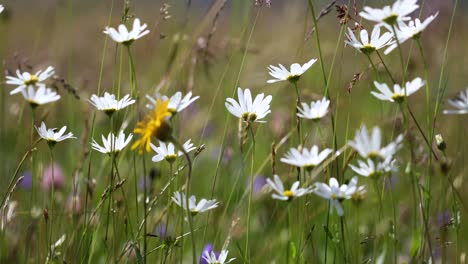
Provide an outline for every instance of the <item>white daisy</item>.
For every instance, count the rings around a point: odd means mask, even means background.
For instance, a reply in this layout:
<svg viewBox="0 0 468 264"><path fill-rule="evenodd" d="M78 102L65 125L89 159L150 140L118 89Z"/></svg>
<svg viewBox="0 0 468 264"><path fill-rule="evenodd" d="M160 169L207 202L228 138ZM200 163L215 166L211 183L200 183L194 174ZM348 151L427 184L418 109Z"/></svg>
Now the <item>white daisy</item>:
<svg viewBox="0 0 468 264"><path fill-rule="evenodd" d="M169 98L167 96L156 93L156 98L154 98L146 94L146 98L151 102L145 106L148 108L153 110L156 105L157 101L157 99L159 99L164 102L165 101L169 100L168 109L170 112L175 113L180 112L186 108L200 97L201 96L196 96L192 97L192 92L187 93L184 97L182 97L182 93L179 91Z"/></svg>
<svg viewBox="0 0 468 264"><path fill-rule="evenodd" d="M193 215L213 209L219 206L219 201L218 203L215 199L211 200L201 199L197 205L195 196L192 195L189 199L189 209ZM186 198L185 193L178 192L174 192L174 197L173 195L172 199L176 204L184 209L187 209L186 204Z"/></svg>
<svg viewBox="0 0 468 264"><path fill-rule="evenodd" d="M25 90L25 88L30 86L34 87L45 86L42 82L55 74L53 67L49 66L43 73L42 70L38 71L34 74L27 72L21 72L17 69L16 74L18 76L6 76L7 81L5 82L8 84L18 86L9 93L11 94L15 94Z"/></svg>
<svg viewBox="0 0 468 264"><path fill-rule="evenodd" d="M362 192L364 188L362 187L357 188L357 181L358 181L357 177L353 177L349 183L350 184L343 184L340 186L337 180L333 177L329 179L329 184L323 183L315 183L315 188L314 193L319 196L330 201L333 206L336 210L339 216L344 216L344 211L341 202L347 199L351 199L358 190Z"/></svg>
<svg viewBox="0 0 468 264"><path fill-rule="evenodd" d="M159 162L163 160L165 160L169 162L170 163L174 162L177 157L183 155L182 151L175 152L175 147L173 143L169 143L167 144L161 141L160 140L160 145L161 146L157 147L151 143L150 144L151 148L157 153L152 159L153 162ZM184 150L188 153L195 149L196 149L190 139L183 144L183 146Z"/></svg>
<svg viewBox="0 0 468 264"><path fill-rule="evenodd" d="M225 104L226 107L230 113L246 122L259 122L263 123L267 121L260 120L262 119L271 112L270 109L270 103L272 99L272 95L265 96L263 93L256 96L254 101L252 103L252 97L249 89L247 88L243 92L241 88L238 88L238 97L239 103L232 98L227 98Z"/></svg>
<svg viewBox="0 0 468 264"><path fill-rule="evenodd" d="M266 82L269 83L273 83L287 80L291 82L295 82L300 78L302 74L308 70L317 60L318 59L312 59L309 61L302 66L300 65L301 64L295 63L290 66L290 70L288 70L281 64L280 63L278 67L276 66L271 65L268 67L269 73L274 79L271 79Z"/></svg>
<svg viewBox="0 0 468 264"><path fill-rule="evenodd" d="M396 140L384 147L381 147L382 142L381 131L379 127L374 127L372 131L372 135L369 135L367 128L363 125L360 130L357 130L355 136L354 141L349 141L347 144L357 151L360 156L366 159L369 158L380 158L382 161L392 156L400 149L402 140L403 140L403 135L399 135Z"/></svg>
<svg viewBox="0 0 468 264"><path fill-rule="evenodd" d="M299 188L300 182L298 181L294 182L289 190L285 190L283 184L278 175L274 175L274 181L268 178L267 181L268 185L277 193L272 194L272 198L275 199L286 201L290 201L298 197L311 193L313 190L310 188Z"/></svg>
<svg viewBox="0 0 468 264"><path fill-rule="evenodd" d="M93 94L89 100L89 102L99 110L104 112L109 115L110 115L115 112L135 103L135 100L132 100L128 94L123 97L122 99L118 100L116 98L114 94L110 94L106 92L105 92L103 97L98 97L97 95Z"/></svg>
<svg viewBox="0 0 468 264"><path fill-rule="evenodd" d="M385 6L381 9L377 8L372 8L367 6L363 8L363 11L358 14L365 19L371 21L377 22L379 26L385 24L391 25L395 25L397 22L410 20L409 15L420 7L417 4L417 0L396 0L393 5L389 6Z"/></svg>
<svg viewBox="0 0 468 264"><path fill-rule="evenodd" d="M209 264L223 264L232 262L236 258L232 258L228 260L227 259L228 251L226 250L222 250L217 258L215 251L204 251L202 258Z"/></svg>
<svg viewBox="0 0 468 264"><path fill-rule="evenodd" d="M106 140L103 134L102 137L103 146L100 146L93 138L92 147L92 148L104 154L109 154L113 152L118 153L124 149L128 144L131 140L133 136L131 132L126 139L123 131L120 131L119 135L116 137L113 133L109 133Z"/></svg>
<svg viewBox="0 0 468 264"><path fill-rule="evenodd" d="M379 92L371 91L371 94L377 98L384 101L397 102L401 102L408 96L416 92L425 85L425 81L418 77L412 81L406 82L405 87L402 88L399 84L394 84L393 91L390 90L387 84L383 83L381 84L375 81L374 84Z"/></svg>
<svg viewBox="0 0 468 264"><path fill-rule="evenodd" d="M330 101L326 98L325 97L321 100L315 101L310 102L310 106L306 103L301 103L302 107L303 108L297 107L298 111L297 116L303 118L308 119L315 120L319 119L323 117L328 113L328 109L330 104Z"/></svg>
<svg viewBox="0 0 468 264"><path fill-rule="evenodd" d="M395 170L395 161L392 156L388 156L384 161L375 161L371 159L367 159L367 163L363 161L359 160L358 161L358 165L360 166L355 166L351 164L349 166L353 171L359 175L366 177L376 177L387 173Z"/></svg>
<svg viewBox="0 0 468 264"><path fill-rule="evenodd" d="M319 148L315 145L309 150L306 148L292 148L288 151L284 157L280 159L281 162L286 163L293 166L306 168L307 169L311 169L317 166L331 154L334 150L326 148L319 153Z"/></svg>
<svg viewBox="0 0 468 264"><path fill-rule="evenodd" d="M61 97L56 92L51 89L44 86L39 86L39 87L36 92L33 86L28 86L27 89L22 90L21 92L25 100L34 108L40 105L42 105L56 101L58 101Z"/></svg>
<svg viewBox="0 0 468 264"><path fill-rule="evenodd" d="M348 40L345 40L345 43L357 49L365 54L370 54L375 51L394 43L393 38L393 34L389 32L385 32L384 34L380 35L381 27L375 26L370 37L368 33L365 29L360 30L360 42L356 37L353 31L349 27L346 35Z"/></svg>
<svg viewBox="0 0 468 264"><path fill-rule="evenodd" d="M116 42L121 43L126 45L130 45L133 41L138 39L144 36L149 33L149 30L146 30L147 26L147 24L145 24L141 25L140 19L136 18L135 19L133 23L133 27L131 31L128 31L127 27L123 24L119 25L118 27L118 31L115 29L110 27L106 27L104 33L108 35Z"/></svg>
<svg viewBox="0 0 468 264"><path fill-rule="evenodd" d="M64 140L69 139L75 138L71 132L64 134L66 130L66 126L62 127L58 132L54 132L58 129L54 128L49 128L48 130L44 122L41 122L41 126L39 128L35 127L40 137L48 142L52 146L56 144L56 143Z"/></svg>
<svg viewBox="0 0 468 264"><path fill-rule="evenodd" d="M456 98L447 100L449 101L447 102L456 109L452 110L444 110L443 113L446 114L464 114L468 113L468 88L463 92L462 90Z"/></svg>

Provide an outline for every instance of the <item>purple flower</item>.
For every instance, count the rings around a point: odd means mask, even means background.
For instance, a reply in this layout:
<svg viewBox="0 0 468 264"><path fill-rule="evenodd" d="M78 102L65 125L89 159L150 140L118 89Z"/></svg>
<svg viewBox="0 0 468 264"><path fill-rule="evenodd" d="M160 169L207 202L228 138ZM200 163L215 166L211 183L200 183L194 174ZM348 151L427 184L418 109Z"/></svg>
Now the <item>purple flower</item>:
<svg viewBox="0 0 468 264"><path fill-rule="evenodd" d="M42 180L42 187L46 190L52 189L51 188L53 183L55 189L59 189L63 187L64 185L64 178L63 174L62 169L57 163L54 163L54 179L52 182L52 166L50 165L45 169Z"/></svg>
<svg viewBox="0 0 468 264"><path fill-rule="evenodd" d="M446 210L447 211L445 211L438 213L438 223L439 227L443 227L449 225L451 223L451 219L450 212Z"/></svg>
<svg viewBox="0 0 468 264"><path fill-rule="evenodd" d="M264 176L258 175L260 176L255 177L253 185L253 189L254 193L257 193L261 191L263 187L267 184L266 178Z"/></svg>
<svg viewBox="0 0 468 264"><path fill-rule="evenodd" d="M24 177L20 183L17 185L21 188L27 190L31 190L32 186L32 173L29 171L25 172L21 175Z"/></svg>
<svg viewBox="0 0 468 264"><path fill-rule="evenodd" d="M201 253L200 260L200 264L210 264L203 258L203 254L204 256L206 251L207 252L211 254L212 251L213 253L213 245L210 243L209 243L205 245ZM218 258L219 256L219 252L215 252L216 257Z"/></svg>

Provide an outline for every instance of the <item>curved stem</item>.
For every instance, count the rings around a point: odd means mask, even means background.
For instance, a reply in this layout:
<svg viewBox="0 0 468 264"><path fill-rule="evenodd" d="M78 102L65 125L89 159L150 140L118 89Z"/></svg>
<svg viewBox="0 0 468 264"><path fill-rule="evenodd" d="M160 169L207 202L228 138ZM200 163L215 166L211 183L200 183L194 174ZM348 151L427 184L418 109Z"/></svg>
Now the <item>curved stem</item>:
<svg viewBox="0 0 468 264"><path fill-rule="evenodd" d="M405 81L406 70L404 61L403 54L400 42L398 38L399 37L395 37L399 52L400 59L402 70L402 85L404 85ZM391 25L394 36L397 36L395 25ZM406 92L406 89L405 90Z"/></svg>
<svg viewBox="0 0 468 264"><path fill-rule="evenodd" d="M252 142L252 153L251 151L252 158L251 165L250 178L251 176L250 183L250 189L248 205L247 220L246 240L244 254L245 254L244 259L249 262L249 243L250 223L251 209L252 199L253 189L254 177L253 166L254 168L255 148L255 133L254 135L252 124L249 124L249 130L251 134Z"/></svg>
<svg viewBox="0 0 468 264"><path fill-rule="evenodd" d="M382 56L381 55L379 51L376 51L376 53L378 56L387 73L389 77L393 83L394 84L396 84L396 82L391 73L389 69L384 61Z"/></svg>

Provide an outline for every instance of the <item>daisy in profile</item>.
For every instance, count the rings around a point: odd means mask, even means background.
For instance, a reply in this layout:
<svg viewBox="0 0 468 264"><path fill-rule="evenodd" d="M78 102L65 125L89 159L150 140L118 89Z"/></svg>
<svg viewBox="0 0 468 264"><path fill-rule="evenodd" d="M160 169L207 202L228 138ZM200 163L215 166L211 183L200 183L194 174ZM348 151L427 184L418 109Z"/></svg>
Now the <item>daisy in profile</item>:
<svg viewBox="0 0 468 264"><path fill-rule="evenodd" d="M69 139L75 138L71 132L65 134L66 128L66 126L62 127L58 132L54 132L58 130L54 128L47 128L44 122L41 122L41 126L39 127L40 128L36 127L35 128L41 138L47 141L47 142L50 146L54 146L55 144L64 140Z"/></svg>
<svg viewBox="0 0 468 264"><path fill-rule="evenodd" d="M380 100L385 101L396 102L400 103L404 101L405 97L409 96L416 92L426 84L421 78L418 77L413 80L406 83L404 87L402 87L398 84L394 84L393 91L390 90L387 84L383 83L382 84L375 81L374 84L379 92L372 91L371 94Z"/></svg>
<svg viewBox="0 0 468 264"><path fill-rule="evenodd" d="M288 151L284 157L279 160L282 162L294 166L309 169L309 170L314 168L326 159L333 151L327 148L319 152L318 146L314 145L310 150L306 148L298 147L300 148L292 148Z"/></svg>
<svg viewBox="0 0 468 264"><path fill-rule="evenodd" d="M457 97L453 99L448 99L448 103L456 109L452 110L444 110L443 113L446 114L467 114L468 112L468 89L467 87L465 91L461 91Z"/></svg>
<svg viewBox="0 0 468 264"><path fill-rule="evenodd" d="M154 98L146 94L146 98L151 102L145 106L150 109L154 109L156 105L157 101L158 98L162 101L164 101L169 100L168 109L168 110L174 114L180 112L186 108L199 98L199 96L196 96L192 97L192 92L188 92L185 96L182 96L182 93L179 91L169 98L167 96L156 93L156 98Z"/></svg>
<svg viewBox="0 0 468 264"><path fill-rule="evenodd" d="M290 70L286 69L281 63L277 66L270 65L268 68L270 76L274 78L267 81L267 83L273 83L281 81L284 81L297 82L301 76L302 75L318 60L316 59L312 59L309 61L301 66L300 64L296 63L295 63L290 66Z"/></svg>
<svg viewBox="0 0 468 264"><path fill-rule="evenodd" d="M384 34L380 34L381 30L381 26L375 26L370 37L366 29L360 29L360 40L358 40L353 31L348 27L347 39L345 43L353 47L363 53L367 55L371 54L373 52L382 48L390 45L394 43L393 38L393 34L389 32L385 32Z"/></svg>
<svg viewBox="0 0 468 264"><path fill-rule="evenodd" d="M344 210L342 205L342 201L353 198L353 197L357 191L363 192L364 188L362 187L357 187L357 181L358 181L357 177L353 177L349 183L350 184L344 184L340 185L336 179L332 177L329 181L329 184L323 183L316 183L314 193L319 196L330 201L339 216L344 216Z"/></svg>
<svg viewBox="0 0 468 264"><path fill-rule="evenodd" d="M367 159L366 162L359 160L358 161L358 166L355 166L351 164L349 166L355 173L361 176L374 178L385 174L395 170L396 169L395 165L395 161L392 156L388 156L384 161L375 161L371 159Z"/></svg>
<svg viewBox="0 0 468 264"><path fill-rule="evenodd" d="M399 135L396 140L390 143L384 147L380 146L382 145L381 131L379 127L374 127L370 136L367 129L365 126L362 126L360 130L357 130L354 140L348 142L348 145L352 147L362 158L367 159L369 158L374 159L378 159L385 160L389 157L392 157L401 147L401 143L403 139L403 135Z"/></svg>
<svg viewBox="0 0 468 264"><path fill-rule="evenodd" d="M297 107L298 111L297 116L301 118L315 120L321 119L323 117L328 113L328 109L330 104L330 101L326 98L325 97L321 100L315 101L310 102L310 106L306 103L301 103L302 107Z"/></svg>
<svg viewBox="0 0 468 264"><path fill-rule="evenodd" d="M24 91L27 87L31 87L35 88L46 85L43 82L55 74L53 67L49 66L45 71L40 70L33 74L26 72L22 72L19 70L16 71L16 76L6 76L6 83L17 87L9 93L12 95Z"/></svg>
<svg viewBox="0 0 468 264"><path fill-rule="evenodd" d="M115 153L116 155L120 152L128 145L131 140L133 136L132 134L129 134L127 138L126 137L123 131L119 131L121 132L116 136L112 133L108 134L107 138L105 138L103 134L102 137L103 146L100 146L93 138L92 147L93 149L98 151L104 154L108 154Z"/></svg>
<svg viewBox="0 0 468 264"><path fill-rule="evenodd" d="M173 143L169 143L167 144L161 141L159 147L154 146L156 145L151 144L151 148L157 153L152 159L153 162L161 162L159 161L165 160L169 162L169 163L173 163L175 161L178 156L182 156L184 152L180 151L175 152L175 147ZM188 153L196 149L190 139L183 144L183 146L184 150Z"/></svg>
<svg viewBox="0 0 468 264"><path fill-rule="evenodd" d="M21 91L21 93L26 101L29 103L32 108L36 108L38 106L57 101L61 98L56 92L51 89L44 86L40 86L37 90L32 86L28 86L27 89Z"/></svg>
<svg viewBox="0 0 468 264"><path fill-rule="evenodd" d="M241 88L238 88L238 102L232 98L227 98L225 104L226 107L230 113L248 123L254 122L258 122L262 123L267 122L262 120L265 117L270 113L270 103L272 99L272 95L265 96L263 93L256 96L252 102L252 96L250 91L247 87L243 92Z"/></svg>
<svg viewBox="0 0 468 264"><path fill-rule="evenodd" d="M115 42L121 43L125 45L130 45L134 41L148 34L149 30L145 29L147 28L147 24L145 24L141 25L140 19L136 18L135 19L133 23L133 27L131 31L128 30L126 26L122 24L118 26L118 30L115 29L110 27L106 27L104 31L105 34L110 36Z"/></svg>
<svg viewBox="0 0 468 264"><path fill-rule="evenodd" d="M115 112L135 103L135 100L132 100L128 94L123 97L122 99L118 100L116 99L114 94L110 94L106 92L105 92L103 97L98 97L97 95L93 94L89 100L89 102L99 110L104 112L108 115L111 115Z"/></svg>
<svg viewBox="0 0 468 264"><path fill-rule="evenodd" d="M299 188L300 182L298 181L294 182L291 187L291 189L285 189L283 183L280 179L278 175L274 175L274 181L268 178L267 181L268 185L276 192L272 194L272 198L275 199L286 201L290 201L294 199L295 198L308 194L312 192L312 188Z"/></svg>
<svg viewBox="0 0 468 264"><path fill-rule="evenodd" d="M377 8L372 8L367 6L363 8L363 11L358 14L363 18L370 21L377 22L377 27L386 24L392 26L399 22L403 21L407 21L411 19L409 15L420 7L417 4L417 0L397 0L390 6L385 6L381 9Z"/></svg>
<svg viewBox="0 0 468 264"><path fill-rule="evenodd" d="M229 263L235 260L235 258L230 258L232 259L227 260L228 252L227 250L222 250L219 254L215 254L217 253L213 251L209 252L208 251L204 251L203 258L208 264L224 264Z"/></svg>
<svg viewBox="0 0 468 264"><path fill-rule="evenodd" d="M219 202L217 202L214 198L213 200L201 199L197 204L195 196L192 195L189 199L189 209L191 212L193 216L206 211L213 209L219 206ZM184 193L178 192L174 192L174 196L172 198L173 201L179 206L184 209L187 209L186 204L186 197Z"/></svg>

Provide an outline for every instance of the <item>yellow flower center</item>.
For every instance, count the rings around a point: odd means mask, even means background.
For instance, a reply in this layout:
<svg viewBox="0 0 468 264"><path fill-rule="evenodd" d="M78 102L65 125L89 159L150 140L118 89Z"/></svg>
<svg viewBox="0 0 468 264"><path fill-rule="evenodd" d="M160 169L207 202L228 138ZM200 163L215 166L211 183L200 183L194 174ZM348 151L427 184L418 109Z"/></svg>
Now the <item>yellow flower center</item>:
<svg viewBox="0 0 468 264"><path fill-rule="evenodd" d="M399 94L395 93L392 95L392 99L397 102L399 103L403 101L404 101L405 95L403 94Z"/></svg>
<svg viewBox="0 0 468 264"><path fill-rule="evenodd" d="M363 45L363 47L359 50L365 54L369 55L370 54L374 51L376 50L376 48L368 43L368 44Z"/></svg>
<svg viewBox="0 0 468 264"><path fill-rule="evenodd" d="M288 190L287 190L283 192L283 195L287 197L289 198L287 199L292 199L294 197L294 193L292 191Z"/></svg>
<svg viewBox="0 0 468 264"><path fill-rule="evenodd" d="M335 194L332 194L331 197L331 198L335 200L339 197Z"/></svg>
<svg viewBox="0 0 468 264"><path fill-rule="evenodd" d="M383 19L384 22L390 25L394 25L397 22L398 16L397 14L391 14L391 15Z"/></svg>
<svg viewBox="0 0 468 264"><path fill-rule="evenodd" d="M165 160L169 162L170 163L172 163L176 160L177 156L178 155L172 154L171 155L167 155L165 156Z"/></svg>
<svg viewBox="0 0 468 264"><path fill-rule="evenodd" d="M28 86L29 85L35 85L38 81L39 83L39 78L36 76L35 75L31 75L29 80L24 81L24 84Z"/></svg>

